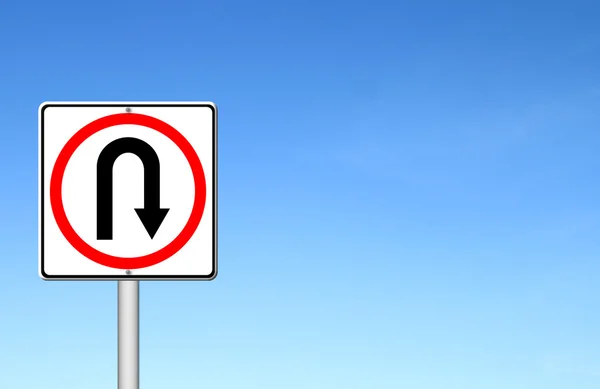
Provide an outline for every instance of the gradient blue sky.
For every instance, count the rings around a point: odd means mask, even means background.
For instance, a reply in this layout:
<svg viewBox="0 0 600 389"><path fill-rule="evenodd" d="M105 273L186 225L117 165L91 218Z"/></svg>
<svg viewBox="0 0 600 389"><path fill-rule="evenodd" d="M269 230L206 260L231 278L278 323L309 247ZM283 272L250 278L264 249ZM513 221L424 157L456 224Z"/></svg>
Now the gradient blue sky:
<svg viewBox="0 0 600 389"><path fill-rule="evenodd" d="M220 108L220 268L214 282L145 282L141 284L141 388L438 389L597 389L600 384L600 162L600 4L594 1L211 1L47 1L3 0L0 4L0 272L0 389L116 389L116 282L43 282L37 275L37 106L47 100L214 100Z"/></svg>

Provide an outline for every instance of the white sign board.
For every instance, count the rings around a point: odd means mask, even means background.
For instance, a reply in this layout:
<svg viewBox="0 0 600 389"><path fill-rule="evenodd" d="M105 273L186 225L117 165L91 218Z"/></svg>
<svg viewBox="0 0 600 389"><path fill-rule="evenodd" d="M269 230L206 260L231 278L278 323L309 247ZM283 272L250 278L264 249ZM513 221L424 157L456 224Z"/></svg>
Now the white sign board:
<svg viewBox="0 0 600 389"><path fill-rule="evenodd" d="M49 103L41 104L39 111L39 273L43 279L161 280L182 279L211 280L217 275L217 109L213 103Z"/></svg>

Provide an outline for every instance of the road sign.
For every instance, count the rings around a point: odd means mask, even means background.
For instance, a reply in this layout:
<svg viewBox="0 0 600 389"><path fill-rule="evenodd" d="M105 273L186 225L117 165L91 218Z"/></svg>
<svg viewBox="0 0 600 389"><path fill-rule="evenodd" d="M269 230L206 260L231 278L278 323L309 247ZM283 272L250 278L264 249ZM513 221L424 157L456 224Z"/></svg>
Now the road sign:
<svg viewBox="0 0 600 389"><path fill-rule="evenodd" d="M39 273L43 279L99 279L106 280L213 279L217 273L217 110L213 103L50 103L41 104L39 112Z"/></svg>

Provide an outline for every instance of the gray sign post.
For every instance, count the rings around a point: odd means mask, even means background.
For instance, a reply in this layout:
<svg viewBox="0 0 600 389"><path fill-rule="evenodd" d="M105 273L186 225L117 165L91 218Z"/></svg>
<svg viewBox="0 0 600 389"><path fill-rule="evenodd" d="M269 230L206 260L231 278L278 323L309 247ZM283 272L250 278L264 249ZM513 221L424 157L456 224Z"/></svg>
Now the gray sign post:
<svg viewBox="0 0 600 389"><path fill-rule="evenodd" d="M139 389L139 281L133 281L124 280L118 282L118 389Z"/></svg>

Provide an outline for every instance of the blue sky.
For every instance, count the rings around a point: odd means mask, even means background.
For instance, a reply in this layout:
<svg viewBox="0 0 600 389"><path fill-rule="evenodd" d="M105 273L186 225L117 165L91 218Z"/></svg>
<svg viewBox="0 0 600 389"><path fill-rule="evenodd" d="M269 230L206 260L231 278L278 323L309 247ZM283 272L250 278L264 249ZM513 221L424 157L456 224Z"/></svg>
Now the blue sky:
<svg viewBox="0 0 600 389"><path fill-rule="evenodd" d="M212 100L219 105L220 240L219 277L213 282L145 282L141 284L141 386L145 388L433 389L592 389L600 383L600 188L596 181L600 170L600 76L600 6L593 1L369 1L273 1L97 2L5 0L0 7L0 177L4 184L0 196L0 346L0 388L89 389L116 387L116 282L44 282L37 276L37 106L47 100Z"/></svg>

